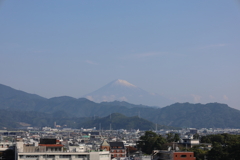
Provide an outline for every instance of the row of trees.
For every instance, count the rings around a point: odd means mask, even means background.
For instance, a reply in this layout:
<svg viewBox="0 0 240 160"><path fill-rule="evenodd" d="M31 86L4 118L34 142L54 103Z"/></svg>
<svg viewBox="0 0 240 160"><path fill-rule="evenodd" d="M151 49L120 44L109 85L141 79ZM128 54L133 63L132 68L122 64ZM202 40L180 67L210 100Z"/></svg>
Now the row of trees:
<svg viewBox="0 0 240 160"><path fill-rule="evenodd" d="M142 150L143 152L147 154L151 154L153 150L160 150L167 149L167 148L171 142L176 142L180 140L179 134L168 133L166 136L166 138L151 131L146 131L144 136L142 136L140 137L140 141L138 143L138 148Z"/></svg>
<svg viewBox="0 0 240 160"><path fill-rule="evenodd" d="M194 135L199 138L201 144L187 149L183 146L179 146L180 150L190 151L194 152L194 154L197 160L202 160L206 159L211 160L235 160L240 159L240 135L222 134L218 134L214 135L210 135L199 137L199 135ZM178 134L169 133L164 137L155 133L155 132L150 131L146 131L144 136L141 136L139 141L138 146L143 152L147 154L151 154L153 150L165 150L170 146L171 146L173 142L177 142L181 139L180 138ZM211 143L212 147L211 148L207 148L204 144L205 143Z"/></svg>
<svg viewBox="0 0 240 160"><path fill-rule="evenodd" d="M209 151L208 151L206 155L207 155L208 159L215 160L235 160L240 159L240 135L222 134L218 134L216 135L209 135L201 137L201 143L211 143L212 145L212 149Z"/></svg>

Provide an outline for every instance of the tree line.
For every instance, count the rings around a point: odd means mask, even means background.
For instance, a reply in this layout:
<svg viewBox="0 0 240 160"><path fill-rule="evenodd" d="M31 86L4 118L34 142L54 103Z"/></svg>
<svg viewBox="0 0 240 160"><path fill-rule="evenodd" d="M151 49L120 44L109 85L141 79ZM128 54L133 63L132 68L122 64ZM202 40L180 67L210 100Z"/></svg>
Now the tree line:
<svg viewBox="0 0 240 160"><path fill-rule="evenodd" d="M197 134L194 135L195 138L199 138L200 142L200 144L195 146L191 148L185 148L184 146L178 145L179 149L183 151L189 151L194 152L194 154L197 160L235 160L240 159L240 135L235 135L224 133L225 134L220 134L201 136L201 137ZM139 149L146 154L150 154L155 150L167 150L169 146L172 146L172 144L178 142L180 139L179 134L175 133L169 133L163 136L151 131L146 131L144 135L140 137L140 141L138 141L137 145L138 149ZM207 147L206 143L208 143L212 144L212 147Z"/></svg>

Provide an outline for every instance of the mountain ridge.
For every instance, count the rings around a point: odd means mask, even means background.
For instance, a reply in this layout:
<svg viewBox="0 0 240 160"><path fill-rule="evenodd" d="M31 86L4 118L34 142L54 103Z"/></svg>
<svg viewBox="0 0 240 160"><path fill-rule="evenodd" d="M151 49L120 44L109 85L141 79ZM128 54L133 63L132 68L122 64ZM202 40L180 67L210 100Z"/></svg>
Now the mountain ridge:
<svg viewBox="0 0 240 160"><path fill-rule="evenodd" d="M20 96L33 99L33 98L36 99L47 99L36 94L33 94L22 91L21 90L17 90L11 87L6 85L0 84L0 98L8 98L16 96Z"/></svg>
<svg viewBox="0 0 240 160"><path fill-rule="evenodd" d="M41 112L46 114L61 113L65 114L69 117L94 117L92 116L102 117L106 116L112 113L119 113L129 117L138 116L154 123L157 123L163 125L170 125L175 127L214 128L240 128L239 120L240 122L240 111L236 109L232 108L225 104L215 103L200 104L182 103L175 103L162 108L157 108L141 105L134 105L130 103L126 102L108 102L96 103L85 98L80 98L78 99L66 96L50 98L51 99L41 98L37 97L22 91L15 90L10 88L10 92L17 92L10 95L0 88L0 109L4 109L10 111L37 112ZM8 95L3 95L6 93ZM58 115L54 114L56 116Z"/></svg>

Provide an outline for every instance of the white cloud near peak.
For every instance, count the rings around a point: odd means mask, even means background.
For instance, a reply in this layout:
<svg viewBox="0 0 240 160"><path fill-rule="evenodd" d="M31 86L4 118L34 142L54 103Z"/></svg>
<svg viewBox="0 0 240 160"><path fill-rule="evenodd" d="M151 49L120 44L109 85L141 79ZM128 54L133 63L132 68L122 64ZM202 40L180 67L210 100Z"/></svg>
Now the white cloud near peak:
<svg viewBox="0 0 240 160"><path fill-rule="evenodd" d="M86 96L87 99L91 101L95 101L94 100L92 96Z"/></svg>
<svg viewBox="0 0 240 160"><path fill-rule="evenodd" d="M192 96L195 103L199 103L201 99L201 96L193 94L190 95Z"/></svg>
<svg viewBox="0 0 240 160"><path fill-rule="evenodd" d="M215 98L213 95L209 95L210 100L211 99L215 99Z"/></svg>
<svg viewBox="0 0 240 160"><path fill-rule="evenodd" d="M229 100L229 98L225 95L223 95L223 99L225 100Z"/></svg>

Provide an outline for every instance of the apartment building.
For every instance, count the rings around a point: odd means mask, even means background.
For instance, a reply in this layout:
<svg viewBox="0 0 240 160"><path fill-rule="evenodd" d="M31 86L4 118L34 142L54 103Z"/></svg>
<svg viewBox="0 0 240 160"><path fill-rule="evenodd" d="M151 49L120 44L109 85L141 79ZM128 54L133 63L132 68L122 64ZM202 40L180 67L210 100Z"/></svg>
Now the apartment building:
<svg viewBox="0 0 240 160"><path fill-rule="evenodd" d="M25 144L22 142L17 142L16 147L16 159L19 160L109 160L111 159L110 152L108 151L93 151L87 150L83 151L73 150L74 149L69 150L66 148L55 139L42 139L39 144L29 145Z"/></svg>

